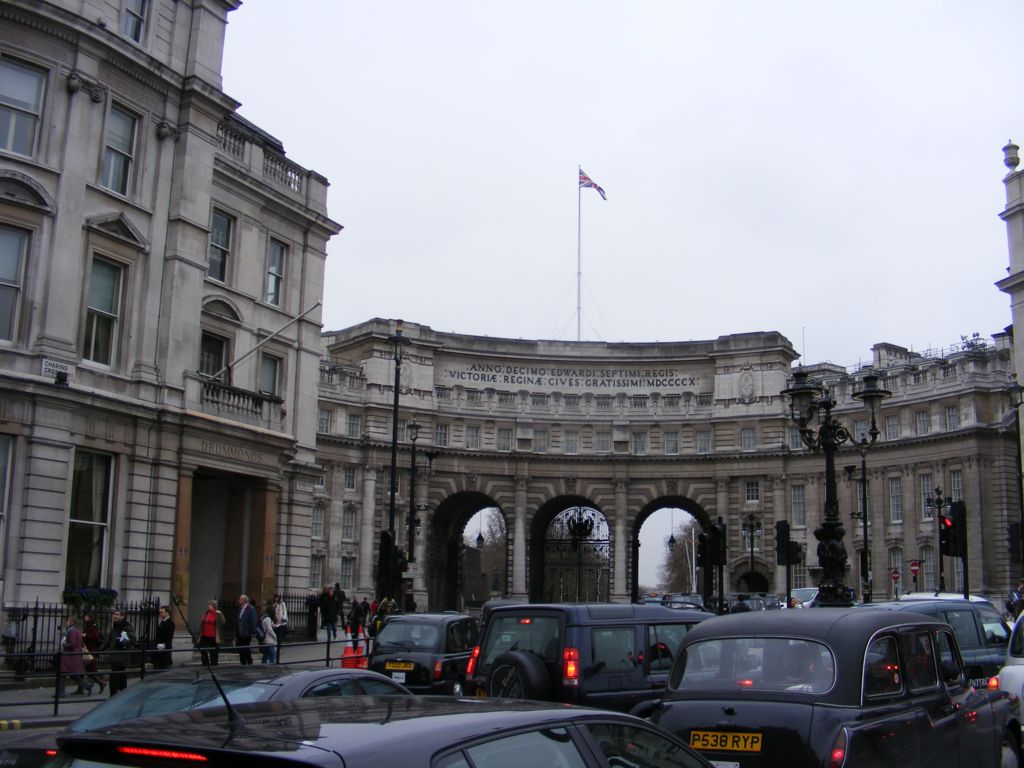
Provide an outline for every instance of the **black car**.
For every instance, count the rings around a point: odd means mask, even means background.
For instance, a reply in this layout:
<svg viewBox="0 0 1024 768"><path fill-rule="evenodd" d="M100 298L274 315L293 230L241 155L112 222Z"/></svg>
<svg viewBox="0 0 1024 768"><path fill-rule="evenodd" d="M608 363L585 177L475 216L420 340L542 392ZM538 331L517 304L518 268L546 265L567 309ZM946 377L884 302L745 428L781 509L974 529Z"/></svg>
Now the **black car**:
<svg viewBox="0 0 1024 768"><path fill-rule="evenodd" d="M921 599L916 597L911 599L902 598L895 601L886 601L857 605L858 610L883 609L902 611L911 611L932 616L949 624L955 632L962 656L966 664L979 666L983 674L978 677L989 677L997 675L1004 663L1010 636L1010 629L999 612L989 602L958 599Z"/></svg>
<svg viewBox="0 0 1024 768"><path fill-rule="evenodd" d="M665 697L633 709L702 752L713 762L748 768L783 765L794 768L850 768L1018 765L1020 741L1020 702L1002 691L974 687L970 680L980 672L964 664L952 628L934 617L908 612L821 608L812 610L753 612L710 619L689 633L675 662Z"/></svg>
<svg viewBox="0 0 1024 768"><path fill-rule="evenodd" d="M528 604L497 607L492 611L467 670L466 692L480 697L521 698L564 702L627 711L638 702L651 698L665 686L675 656L689 629L712 615L702 610L672 609L661 605L597 604Z"/></svg>
<svg viewBox="0 0 1024 768"><path fill-rule="evenodd" d="M307 765L353 768L369 766L401 766L405 768L513 768L551 766L570 768L630 767L635 768L711 768L710 763L674 737L637 718L619 713L534 702L469 700L450 697L392 697L388 699L324 699L242 705L230 716L224 709L196 711L119 725L100 733L76 734L61 738L59 767L123 765L162 768L191 764L248 768L268 768Z"/></svg>
<svg viewBox="0 0 1024 768"><path fill-rule="evenodd" d="M409 690L383 675L362 669L349 669L268 665L237 665L215 667L216 684L207 667L184 667L167 670L147 677L108 699L65 727L42 727L0 735L0 766L28 766L45 764L48 750L53 750L60 735L105 728L128 720L221 706L223 702L217 683L232 704L339 696L388 695L410 696Z"/></svg>
<svg viewBox="0 0 1024 768"><path fill-rule="evenodd" d="M459 612L399 614L389 617L375 639L374 648L368 659L368 666L370 670L386 675L415 693L461 695L468 661L478 638L478 623L474 617Z"/></svg>

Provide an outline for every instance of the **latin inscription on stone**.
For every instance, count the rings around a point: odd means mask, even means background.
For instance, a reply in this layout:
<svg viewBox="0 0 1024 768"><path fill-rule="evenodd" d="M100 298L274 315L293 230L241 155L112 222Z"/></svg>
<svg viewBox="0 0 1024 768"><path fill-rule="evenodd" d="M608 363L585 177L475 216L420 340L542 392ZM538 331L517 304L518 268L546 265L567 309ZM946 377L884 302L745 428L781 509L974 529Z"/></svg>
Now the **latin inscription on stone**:
<svg viewBox="0 0 1024 768"><path fill-rule="evenodd" d="M627 390L668 390L676 392L697 389L699 378L677 368L669 367L660 368L635 366L618 368L525 366L496 363L472 363L463 365L451 364L442 367L442 384L450 386L458 384L469 387L518 387L564 391Z"/></svg>

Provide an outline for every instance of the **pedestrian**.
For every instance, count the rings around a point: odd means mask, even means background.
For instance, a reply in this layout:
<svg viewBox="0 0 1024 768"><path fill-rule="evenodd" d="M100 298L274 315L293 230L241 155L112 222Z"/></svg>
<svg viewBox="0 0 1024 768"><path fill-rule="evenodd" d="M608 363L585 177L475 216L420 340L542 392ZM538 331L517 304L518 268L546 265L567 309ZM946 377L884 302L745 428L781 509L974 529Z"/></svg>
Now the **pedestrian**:
<svg viewBox="0 0 1024 768"><path fill-rule="evenodd" d="M277 639L278 645L283 643L289 631L288 620L288 611L281 594L278 593L273 595L273 626Z"/></svg>
<svg viewBox="0 0 1024 768"><path fill-rule="evenodd" d="M364 630L368 621L373 614L371 612L371 605L365 596L360 603L360 610L362 618L362 623Z"/></svg>
<svg viewBox="0 0 1024 768"><path fill-rule="evenodd" d="M111 627L101 647L102 651L109 653L111 673L109 679L111 697L127 687L126 667L129 661L129 653L138 640L134 630L120 609L113 612Z"/></svg>
<svg viewBox="0 0 1024 768"><path fill-rule="evenodd" d="M267 602L261 621L261 625L264 635L260 643L261 655L261 663L266 664L276 664L278 660L278 637L275 631L274 624L274 602Z"/></svg>
<svg viewBox="0 0 1024 768"><path fill-rule="evenodd" d="M88 653L84 656L84 668L91 681L99 686L99 693L102 694L106 686L106 679L98 673L98 651L102 641L100 630L91 613L86 613L83 617L82 633L84 646Z"/></svg>
<svg viewBox="0 0 1024 768"><path fill-rule="evenodd" d="M61 642L60 670L61 674L58 680L58 697L65 697L65 681L68 676L77 684L77 688L72 694L79 695L91 695L92 684L85 674L84 659L85 648L82 633L79 628L77 618L69 614L65 622L65 627Z"/></svg>
<svg viewBox="0 0 1024 768"><path fill-rule="evenodd" d="M321 628L326 629L328 642L336 638L337 634L338 610L334 597L334 588L329 585L325 585L321 593L319 600L319 606L321 622Z"/></svg>
<svg viewBox="0 0 1024 768"><path fill-rule="evenodd" d="M1009 592L1006 601L1006 610L1012 620L1016 619L1024 608L1024 579L1020 579L1018 583L1017 587Z"/></svg>
<svg viewBox="0 0 1024 768"><path fill-rule="evenodd" d="M745 612L749 612L750 608L746 601L747 598L745 594L739 594L737 597L737 604L731 608L731 613Z"/></svg>
<svg viewBox="0 0 1024 768"><path fill-rule="evenodd" d="M219 648L223 640L223 629L227 620L219 609L215 600L209 600L206 609L200 623L200 631L197 645L199 646L201 654L201 662L203 666L217 666L219 659Z"/></svg>
<svg viewBox="0 0 1024 768"><path fill-rule="evenodd" d="M375 598L370 604L367 609L367 615L372 618L377 614L379 607L379 601Z"/></svg>
<svg viewBox="0 0 1024 768"><path fill-rule="evenodd" d="M236 639L236 643L238 647L239 661L241 665L252 665L251 644L253 637L262 634L262 628L255 609L252 605L247 595L243 594L238 597L239 612Z"/></svg>
<svg viewBox="0 0 1024 768"><path fill-rule="evenodd" d="M346 595L344 591L341 587L340 582L336 582L334 586L334 598L337 608L338 621L343 621L345 615L344 606L346 599Z"/></svg>
<svg viewBox="0 0 1024 768"><path fill-rule="evenodd" d="M152 655L153 666L157 669L165 669L171 667L173 663L171 651L175 629L175 624L170 615L169 606L161 605L158 610L159 617L155 635L155 646L156 650Z"/></svg>
<svg viewBox="0 0 1024 768"><path fill-rule="evenodd" d="M357 599L353 599L352 604L347 619L348 628L352 644L353 650L357 650L360 636L364 619L361 605Z"/></svg>

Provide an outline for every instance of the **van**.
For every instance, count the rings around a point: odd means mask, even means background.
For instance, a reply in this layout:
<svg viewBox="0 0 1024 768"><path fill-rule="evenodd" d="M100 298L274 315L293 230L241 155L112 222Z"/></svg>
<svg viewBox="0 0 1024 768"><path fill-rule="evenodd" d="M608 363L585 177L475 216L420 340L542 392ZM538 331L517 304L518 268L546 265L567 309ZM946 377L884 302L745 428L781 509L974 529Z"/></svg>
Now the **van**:
<svg viewBox="0 0 1024 768"><path fill-rule="evenodd" d="M628 712L637 703L657 696L666 685L672 665L685 635L694 625L713 615L702 610L676 609L660 605L596 604L532 604L497 606L490 613L467 667L465 689L468 695L563 702Z"/></svg>

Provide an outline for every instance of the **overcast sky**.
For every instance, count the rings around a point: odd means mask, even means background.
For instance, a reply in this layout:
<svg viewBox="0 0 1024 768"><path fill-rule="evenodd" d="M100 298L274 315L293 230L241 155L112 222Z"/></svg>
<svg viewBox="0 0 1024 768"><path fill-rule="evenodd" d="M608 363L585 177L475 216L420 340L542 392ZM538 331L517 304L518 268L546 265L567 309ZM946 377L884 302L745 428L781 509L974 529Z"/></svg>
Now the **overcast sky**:
<svg viewBox="0 0 1024 768"><path fill-rule="evenodd" d="M329 215L346 229L330 242L323 315L325 330L338 330L376 317L401 318L443 331L516 338L576 339L577 215L581 221L583 339L610 341L713 339L722 334L776 330L786 335L808 363L828 360L848 367L870 359L871 345L884 340L920 351L948 346L977 331L987 338L1010 324L1009 299L992 285L1007 274L1002 148L1009 138L1024 139L1024 100L1019 98L1024 4L1018 0L865 0L845 3L816 0L448 1L249 0L228 18L223 89L242 103L240 113L283 141L290 159L330 179ZM578 165L606 190L607 202L592 190L577 190Z"/></svg>

